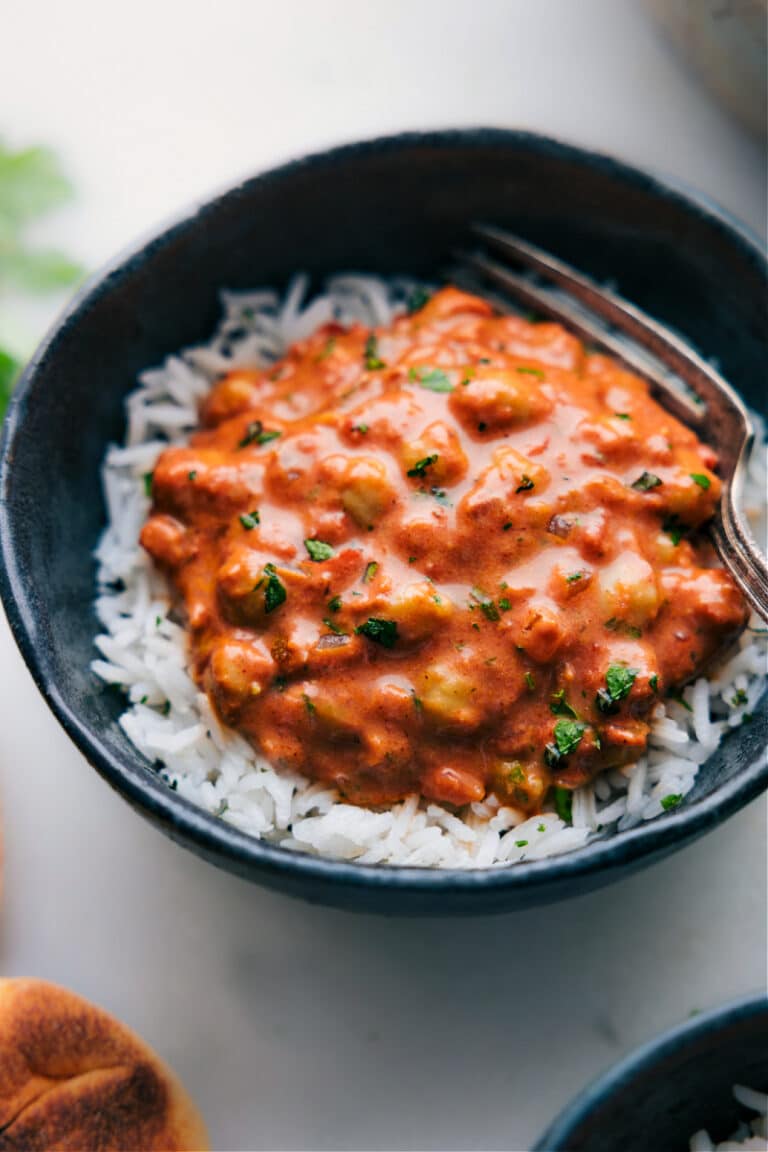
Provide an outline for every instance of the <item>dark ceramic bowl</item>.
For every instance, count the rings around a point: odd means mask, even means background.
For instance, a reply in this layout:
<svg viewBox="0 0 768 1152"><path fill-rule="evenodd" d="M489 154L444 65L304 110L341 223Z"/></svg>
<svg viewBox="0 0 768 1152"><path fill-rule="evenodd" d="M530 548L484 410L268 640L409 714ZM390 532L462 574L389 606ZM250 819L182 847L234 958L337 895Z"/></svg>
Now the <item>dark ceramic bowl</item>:
<svg viewBox="0 0 768 1152"><path fill-rule="evenodd" d="M696 1017L644 1045L594 1083L565 1110L537 1145L535 1152L647 1152L687 1152L691 1135L704 1128L715 1142L729 1138L741 1120L754 1118L755 1113L742 1108L731 1094L734 1083L765 1092L768 1088L768 999L762 996L741 1000Z"/></svg>
<svg viewBox="0 0 768 1152"><path fill-rule="evenodd" d="M116 722L121 702L97 684L89 669L95 631L93 549L105 522L98 475L107 443L123 437L123 402L139 371L181 347L207 339L218 319L218 290L284 284L300 268L319 280L337 269L434 277L472 219L491 220L537 240L600 279L613 278L628 297L685 333L707 356L718 357L724 372L754 406L766 377L766 339L763 314L766 266L758 246L717 208L613 160L533 135L483 129L394 137L328 151L256 177L195 210L91 280L52 330L26 370L6 420L0 469L0 586L13 633L43 695L76 745L111 785L164 832L218 866L313 901L392 913L479 913L556 900L603 885L672 852L732 815L765 787L768 768L761 759L766 699L752 723L733 733L700 772L696 788L680 809L639 828L600 841L570 855L499 870L456 872L364 866L312 858L265 845L189 804L169 789L126 739Z"/></svg>

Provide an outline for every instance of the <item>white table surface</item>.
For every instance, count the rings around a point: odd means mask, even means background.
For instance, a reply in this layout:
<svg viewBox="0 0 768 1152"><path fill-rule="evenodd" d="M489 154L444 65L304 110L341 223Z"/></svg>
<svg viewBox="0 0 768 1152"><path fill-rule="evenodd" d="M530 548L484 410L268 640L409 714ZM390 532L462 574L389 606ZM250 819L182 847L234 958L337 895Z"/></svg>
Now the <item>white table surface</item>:
<svg viewBox="0 0 768 1152"><path fill-rule="evenodd" d="M2 621L0 627L0 796L3 808L5 863L0 972L57 980L105 1006L140 1032L176 1068L201 1106L218 1149L528 1149L553 1116L584 1083L638 1043L694 1011L766 985L766 808L758 801L704 840L626 883L568 904L495 919L422 922L355 916L302 905L217 872L153 831L104 785L68 741L38 695ZM0 78L0 133L16 145L40 140L59 148L79 189L79 201L44 229L93 266L196 196L283 158L339 141L405 128L483 123L536 129L602 149L683 179L713 195L754 228L764 231L765 156L715 107L657 39L638 5L622 0L337 0L258 2L4 0ZM31 331L50 308L47 304L14 317Z"/></svg>

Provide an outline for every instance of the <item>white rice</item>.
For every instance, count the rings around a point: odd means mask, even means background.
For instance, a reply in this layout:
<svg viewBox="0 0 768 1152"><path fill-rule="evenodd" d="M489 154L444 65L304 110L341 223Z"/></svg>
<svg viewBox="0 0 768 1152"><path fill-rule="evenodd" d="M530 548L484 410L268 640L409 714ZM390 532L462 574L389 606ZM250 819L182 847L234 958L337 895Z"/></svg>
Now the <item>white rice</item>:
<svg viewBox="0 0 768 1152"><path fill-rule="evenodd" d="M281 356L288 346L330 319L386 326L401 309L410 284L360 276L339 276L328 283L325 293L305 305L306 278L296 277L282 303L275 292L222 293L223 319L211 343L169 357L161 367L145 371L126 402L128 427L125 445L109 447L102 474L109 523L97 549L99 591L95 605L103 631L95 640L101 656L91 666L100 679L125 691L128 705L118 721L130 740L181 795L246 832L288 849L359 862L458 868L505 866L574 850L614 826L621 830L658 816L692 789L699 767L713 751L726 731L748 720L763 692L766 669L763 633L748 630L711 680L701 679L683 691L684 705L670 700L656 706L647 754L636 764L612 771L574 793L571 826L550 811L531 818L491 797L458 813L414 796L382 812L346 804L331 787L277 771L238 734L222 727L190 674L185 630L174 621L169 586L137 543L149 506L143 480L167 444L184 442L197 425L197 405L218 375L236 366L265 366ZM760 515L766 486L766 463L763 445L752 457L745 499L756 522Z"/></svg>
<svg viewBox="0 0 768 1152"><path fill-rule="evenodd" d="M705 1129L695 1133L690 1140L690 1152L725 1152L729 1150L745 1152L768 1152L768 1094L739 1085L734 1085L733 1094L738 1103L748 1110L756 1112L757 1116L748 1123L743 1122L727 1140L715 1145Z"/></svg>

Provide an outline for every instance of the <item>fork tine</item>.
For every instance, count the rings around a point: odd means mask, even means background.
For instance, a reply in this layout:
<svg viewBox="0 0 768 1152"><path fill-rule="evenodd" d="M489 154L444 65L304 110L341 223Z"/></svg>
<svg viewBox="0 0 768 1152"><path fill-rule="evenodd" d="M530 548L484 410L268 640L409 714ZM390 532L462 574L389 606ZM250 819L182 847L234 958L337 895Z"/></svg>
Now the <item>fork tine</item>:
<svg viewBox="0 0 768 1152"><path fill-rule="evenodd" d="M546 279L558 285L588 308L631 338L674 372L707 404L718 401L717 392L724 392L748 421L739 398L727 382L711 366L672 331L609 289L600 287L566 263L518 236L493 226L474 224L471 231L498 251L525 265ZM671 387L656 375L653 382L662 387L667 397ZM698 412L697 424L701 423L706 413Z"/></svg>
<svg viewBox="0 0 768 1152"><path fill-rule="evenodd" d="M584 340L603 348L620 361L631 371L648 379L656 391L663 394L665 407L687 425L697 427L703 423L707 410L670 385L658 368L644 356L615 338L600 325L592 322L584 312L571 306L565 301L553 299L546 291L537 287L505 266L478 253L461 251L454 253L464 266L469 266L482 276L523 302L527 306L566 325Z"/></svg>

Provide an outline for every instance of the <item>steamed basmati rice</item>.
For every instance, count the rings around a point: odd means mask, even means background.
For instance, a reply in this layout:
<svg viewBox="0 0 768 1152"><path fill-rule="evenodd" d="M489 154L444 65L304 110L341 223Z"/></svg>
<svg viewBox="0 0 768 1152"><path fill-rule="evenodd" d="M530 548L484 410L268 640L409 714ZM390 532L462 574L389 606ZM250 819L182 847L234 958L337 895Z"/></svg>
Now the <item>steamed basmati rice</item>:
<svg viewBox="0 0 768 1152"><path fill-rule="evenodd" d="M739 1085L734 1085L733 1094L738 1103L746 1109L757 1113L756 1117L748 1123L741 1123L737 1129L727 1140L716 1145L704 1129L696 1133L690 1139L690 1152L764 1152L768 1152L768 1094Z"/></svg>
<svg viewBox="0 0 768 1152"><path fill-rule="evenodd" d="M763 637L756 621L712 678L687 686L679 702L668 700L657 705L647 754L636 764L609 772L574 793L571 826L551 811L529 818L491 796L458 812L414 796L382 812L346 804L329 786L277 771L238 734L223 727L189 673L185 628L176 623L168 584L138 544L138 535L150 507L143 480L166 445L184 441L197 425L197 405L218 375L237 366L267 366L282 355L288 346L330 320L386 326L401 308L411 285L361 276L339 276L330 281L324 293L305 305L306 278L296 278L282 303L275 292L222 293L223 319L212 343L169 356L161 367L142 372L137 389L127 398L128 431L124 446L110 446L102 469L108 524L97 550L99 588L96 609L103 631L95 640L101 656L91 666L99 678L126 691L128 705L118 721L129 739L179 794L246 832L289 849L342 859L425 867L479 868L514 864L574 850L612 827L622 830L662 814L692 790L698 769L728 730L748 720L763 691L766 668ZM765 452L753 452L746 499L759 517L766 482Z"/></svg>

